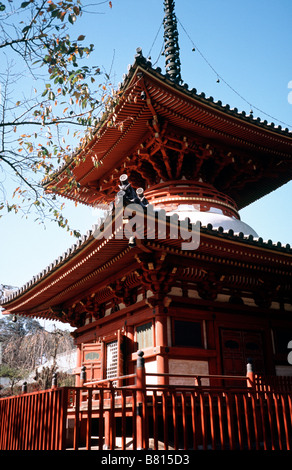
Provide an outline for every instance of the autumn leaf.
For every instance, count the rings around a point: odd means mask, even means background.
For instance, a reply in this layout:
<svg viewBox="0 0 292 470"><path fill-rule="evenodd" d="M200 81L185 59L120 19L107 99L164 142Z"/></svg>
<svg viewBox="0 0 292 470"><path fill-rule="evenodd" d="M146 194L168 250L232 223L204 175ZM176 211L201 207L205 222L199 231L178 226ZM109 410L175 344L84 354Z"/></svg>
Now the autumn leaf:
<svg viewBox="0 0 292 470"><path fill-rule="evenodd" d="M28 1L25 1L27 2L23 2L20 6L21 8L25 8L32 2Z"/></svg>
<svg viewBox="0 0 292 470"><path fill-rule="evenodd" d="M35 210L39 213L40 207L36 201L40 201L41 196L48 205L40 217L45 219L51 208L51 198L46 199L48 194L35 178L34 174L43 181L47 182L56 169L57 165L70 161L75 146L81 150L91 139L97 124L97 111L108 104L110 91L107 85L102 88L97 85L91 87L97 80L97 75L101 75L101 68L96 66L83 66L82 62L94 49L94 44L85 44L86 38L85 31L78 31L74 38L65 30L64 21L74 26L81 15L87 13L81 9L81 0L45 0L41 2L34 0L20 0L17 10L17 21L11 23L15 36L5 44L1 44L1 48L6 46L12 55L15 52L24 59L25 65L32 66L36 71L43 66L45 80L42 89L34 90L37 96L20 98L16 97L14 103L15 113L25 117L30 110L32 120L24 120L32 131L33 145L29 140L29 134L21 134L22 124L19 119L7 124L13 132L17 133L14 139L17 146L14 151L17 156L14 171L18 181L21 180L21 186L27 188L27 193L22 189L14 192L17 197L21 196L21 209L29 213ZM79 190L74 176L70 175L69 184L74 189ZM68 226L67 218L61 219L57 211L54 218L60 220L62 226ZM5 210L18 211L17 205L5 206ZM17 40L21 36L26 42L26 48ZM0 11L5 10L4 0L0 0ZM106 76L104 82L108 83L110 77ZM112 0L107 4L112 8ZM59 207L59 201L53 205ZM64 156L64 152L68 153L68 157ZM2 26L3 32L7 25ZM50 212L49 219L54 215ZM9 45L12 40L13 48ZM7 154L11 151L7 147ZM81 159L76 165L82 163ZM66 187L62 192L66 193Z"/></svg>

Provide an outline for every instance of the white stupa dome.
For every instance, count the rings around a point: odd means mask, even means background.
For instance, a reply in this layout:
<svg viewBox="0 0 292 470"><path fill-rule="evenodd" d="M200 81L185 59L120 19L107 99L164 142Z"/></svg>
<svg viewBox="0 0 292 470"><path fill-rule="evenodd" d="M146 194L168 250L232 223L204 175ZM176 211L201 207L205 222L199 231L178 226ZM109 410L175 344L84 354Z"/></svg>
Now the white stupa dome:
<svg viewBox="0 0 292 470"><path fill-rule="evenodd" d="M195 209L194 206L190 205L180 204L175 211L167 212L168 216L175 214L179 215L178 216L179 220L184 220L185 218L189 218L191 223L201 222L201 226L206 226L211 223L214 229L222 227L224 231L233 230L235 234L242 232L246 236L252 235L252 236L257 238L258 234L247 224L242 221L241 220L231 216L224 215L220 209L214 207L207 211L202 212Z"/></svg>

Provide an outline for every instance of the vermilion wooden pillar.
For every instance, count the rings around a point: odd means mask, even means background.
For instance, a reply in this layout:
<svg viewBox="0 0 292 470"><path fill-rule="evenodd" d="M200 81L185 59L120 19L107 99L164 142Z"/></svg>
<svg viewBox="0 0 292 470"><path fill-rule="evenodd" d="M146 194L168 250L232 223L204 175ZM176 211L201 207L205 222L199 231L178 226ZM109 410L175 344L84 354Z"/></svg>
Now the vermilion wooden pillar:
<svg viewBox="0 0 292 470"><path fill-rule="evenodd" d="M157 315L155 315L155 328L156 342L155 346L160 349L160 353L157 357L157 373L161 374L168 373L168 360L165 351L168 345L167 340L167 308L161 307L157 307L156 310L158 310ZM157 379L159 385L168 385L168 377L159 377L159 375Z"/></svg>
<svg viewBox="0 0 292 470"><path fill-rule="evenodd" d="M252 361L250 360L248 360L247 366L247 370L246 375L249 380L247 382L247 386L250 387L254 387L254 375Z"/></svg>
<svg viewBox="0 0 292 470"><path fill-rule="evenodd" d="M145 449L145 418L146 420L145 412L146 388L145 371L145 367L143 355L144 355L143 351L139 351L137 361L136 373L137 383L136 381L137 392L136 399L137 411L136 432L137 440L136 442L138 451Z"/></svg>
<svg viewBox="0 0 292 470"><path fill-rule="evenodd" d="M77 348L77 357L76 362L77 372L78 372L75 376L75 383L78 388L80 385L80 373L81 369L82 357L81 351L82 345L78 345Z"/></svg>
<svg viewBox="0 0 292 470"><path fill-rule="evenodd" d="M128 353L130 356L133 351L134 353L134 327L132 326L127 326L126 331L126 337L128 342L129 348ZM134 367L132 363L128 364L126 364L126 375L134 372Z"/></svg>

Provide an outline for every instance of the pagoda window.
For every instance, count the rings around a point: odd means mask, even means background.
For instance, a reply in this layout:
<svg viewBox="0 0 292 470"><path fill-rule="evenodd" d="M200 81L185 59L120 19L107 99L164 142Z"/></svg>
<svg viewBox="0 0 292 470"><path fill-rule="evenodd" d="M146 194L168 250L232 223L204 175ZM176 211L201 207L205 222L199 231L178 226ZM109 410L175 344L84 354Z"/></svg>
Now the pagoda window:
<svg viewBox="0 0 292 470"><path fill-rule="evenodd" d="M284 355L288 354L289 350L288 349L288 344L292 339L292 330L288 328L283 329L281 328L278 328L274 329L274 338L275 350L276 354L280 354Z"/></svg>
<svg viewBox="0 0 292 470"><path fill-rule="evenodd" d="M203 347L203 343L202 326L200 322L196 322L184 320L174 320L174 346L180 346L201 348Z"/></svg>
<svg viewBox="0 0 292 470"><path fill-rule="evenodd" d="M118 376L118 341L113 341L111 342L106 344L106 378L109 379L114 378Z"/></svg>
<svg viewBox="0 0 292 470"><path fill-rule="evenodd" d="M148 322L144 324L136 327L136 339L138 350L144 349L153 346L153 326L152 322Z"/></svg>

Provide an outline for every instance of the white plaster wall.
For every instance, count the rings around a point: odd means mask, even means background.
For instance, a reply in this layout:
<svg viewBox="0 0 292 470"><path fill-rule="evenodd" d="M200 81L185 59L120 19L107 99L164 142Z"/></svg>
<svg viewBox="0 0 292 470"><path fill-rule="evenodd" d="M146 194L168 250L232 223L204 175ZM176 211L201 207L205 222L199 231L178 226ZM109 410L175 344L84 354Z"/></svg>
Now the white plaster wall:
<svg viewBox="0 0 292 470"><path fill-rule="evenodd" d="M292 366L290 365L279 365L275 367L276 371L276 376L292 376Z"/></svg>
<svg viewBox="0 0 292 470"><path fill-rule="evenodd" d="M145 361L145 370L146 374L149 373L157 373L157 364L156 360L152 361ZM157 384L157 376L151 376L147 377L146 375L146 384Z"/></svg>
<svg viewBox="0 0 292 470"><path fill-rule="evenodd" d="M189 360L171 359L169 361L169 373L172 374L190 375L188 376L197 375L208 375L209 371L208 362L206 361L199 361L195 360L193 361ZM194 378L190 377L170 377L169 381L170 385L193 385L195 382ZM209 385L209 380L207 379L202 379L202 385Z"/></svg>

